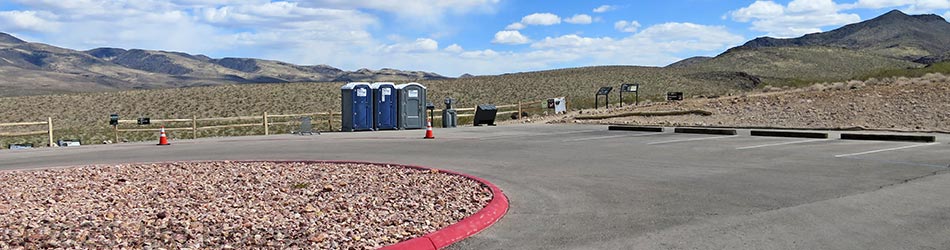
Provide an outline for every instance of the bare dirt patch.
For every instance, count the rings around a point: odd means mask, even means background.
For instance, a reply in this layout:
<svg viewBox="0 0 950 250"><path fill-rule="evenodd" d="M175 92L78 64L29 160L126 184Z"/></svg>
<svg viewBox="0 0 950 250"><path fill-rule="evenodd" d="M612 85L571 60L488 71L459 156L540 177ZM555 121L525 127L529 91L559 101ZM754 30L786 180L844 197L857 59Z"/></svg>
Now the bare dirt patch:
<svg viewBox="0 0 950 250"><path fill-rule="evenodd" d="M355 249L376 248L423 235L454 223L477 212L492 199L490 190L479 183L464 177L431 171L384 165L311 163L232 162L112 165L29 171L0 172L0 248L177 248L286 248Z"/></svg>
<svg viewBox="0 0 950 250"><path fill-rule="evenodd" d="M767 127L786 128L843 129L895 130L899 131L938 132L950 132L950 78L939 74L929 74L919 78L891 78L880 80L856 81L816 84L806 88L783 90L768 88L766 93L755 93L747 95L712 98L692 98L682 102L668 103L657 103L635 107L628 107L605 110L590 110L573 113L550 122L559 123L635 124L640 125L685 126ZM640 112L690 111L701 110L711 112L711 115L646 116L640 115L588 120L575 120L578 116L599 117L618 116L623 113Z"/></svg>

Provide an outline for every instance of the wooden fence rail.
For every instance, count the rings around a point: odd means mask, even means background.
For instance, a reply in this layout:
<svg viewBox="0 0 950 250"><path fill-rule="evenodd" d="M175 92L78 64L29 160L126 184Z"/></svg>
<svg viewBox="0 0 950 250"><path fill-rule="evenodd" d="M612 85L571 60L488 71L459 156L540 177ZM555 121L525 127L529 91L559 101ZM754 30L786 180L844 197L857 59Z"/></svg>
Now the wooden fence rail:
<svg viewBox="0 0 950 250"><path fill-rule="evenodd" d="M221 117L215 118L198 118L194 116L189 118L153 119L150 124L162 124L166 131L192 131L192 139L196 139L199 130L230 128L251 127L263 127L264 135L270 135L270 125L294 125L299 121L285 121L271 122L269 118L312 117L315 123L318 117L324 117L328 127L332 129L334 118L342 115L340 113L326 112L299 114L284 114L270 115L265 112L261 115L255 116ZM41 122L0 123L0 128L5 127L26 126L47 125L47 131L5 132L0 132L0 136L24 136L48 134L49 145L54 147L52 118L48 118L47 121ZM520 120L520 115L526 106L544 104L543 100L533 102L521 102L514 104L495 106L499 111L496 115L520 114L516 117ZM119 134L125 132L157 132L157 128L120 128L124 124L138 124L138 120L118 120L118 124L113 126L115 142L119 142ZM457 117L473 117L477 108L464 108L455 110L459 113ZM235 122L238 124L229 124L198 126L198 122ZM433 112L441 113L442 109L433 110ZM500 111L503 109L517 109L508 111ZM437 116L432 119L441 119L441 116ZM253 120L258 121L253 123L247 122Z"/></svg>
<svg viewBox="0 0 950 250"><path fill-rule="evenodd" d="M54 144L53 135L53 127L52 118L48 117L47 121L43 122L28 122L6 123L0 123L0 127L30 126L43 125L47 125L47 131L38 131L18 132L14 132L0 133L0 136L21 136L38 135L47 134L48 138L49 146L52 147L58 146Z"/></svg>

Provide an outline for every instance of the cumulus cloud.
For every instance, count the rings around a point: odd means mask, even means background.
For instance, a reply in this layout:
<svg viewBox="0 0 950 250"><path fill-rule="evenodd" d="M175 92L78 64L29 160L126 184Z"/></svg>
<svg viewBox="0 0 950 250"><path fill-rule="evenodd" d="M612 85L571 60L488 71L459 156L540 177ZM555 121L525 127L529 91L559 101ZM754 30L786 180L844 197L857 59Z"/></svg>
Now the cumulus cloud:
<svg viewBox="0 0 950 250"><path fill-rule="evenodd" d="M574 24L589 24L593 22L593 18L591 16L584 14L577 14L570 18L563 19L565 20L563 21L569 23Z"/></svg>
<svg viewBox="0 0 950 250"><path fill-rule="evenodd" d="M937 10L950 9L950 0L860 0L852 4L843 4L842 7L848 9L863 8L872 9L895 8L903 8L904 11L914 13L932 13Z"/></svg>
<svg viewBox="0 0 950 250"><path fill-rule="evenodd" d="M643 28L631 21L625 27L636 26L627 37L585 37L581 35L551 36L535 41L517 30L529 25L553 25L562 22L586 22L581 14L565 19L550 13L538 13L528 16L495 35L491 42L497 44L531 44L510 50L498 49L499 45L485 46L469 50L435 35L443 30L424 30L411 36L419 39L405 39L398 33L388 33L391 24L392 16L414 16L408 6L426 3L432 12L416 14L437 17L446 13L463 13L487 11L497 4L498 0L409 0L405 2L358 0L272 1L262 0L141 0L131 1L97 0L68 1L52 0L12 0L24 8L18 12L35 11L26 15L59 25L58 29L45 29L51 25L14 24L11 10L0 16L0 27L20 27L28 37L42 37L39 41L76 49L87 49L102 46L167 50L206 54L216 57L252 57L278 60L301 64L327 64L350 70L361 68L393 68L431 71L449 75L471 73L480 75L586 65L618 64L637 65L665 65L681 58L699 53L717 53L744 40L720 27L681 23L672 23ZM441 41L451 45L440 47Z"/></svg>
<svg viewBox="0 0 950 250"><path fill-rule="evenodd" d="M607 5L602 5L592 10L595 13L603 13L614 10L617 8L615 6Z"/></svg>
<svg viewBox="0 0 950 250"><path fill-rule="evenodd" d="M501 0L410 0L390 1L368 0L317 0L313 1L299 1L305 4L305 7L318 8L349 9L367 9L386 12L395 14L405 20L416 22L423 22L431 24L436 24L440 21L442 17L448 13L461 14L472 12L493 12Z"/></svg>
<svg viewBox="0 0 950 250"><path fill-rule="evenodd" d="M415 41L408 43L400 43L384 46L383 51L387 53L405 53L426 52L430 52L438 50L438 42L432 39L426 38L420 38Z"/></svg>
<svg viewBox="0 0 950 250"><path fill-rule="evenodd" d="M861 21L861 17L856 14L840 13L845 8L830 0L793 0L786 6L770 1L757 1L748 6L729 13L733 20L741 22L752 22L752 30L766 32L768 36L780 37L794 37L821 31L823 27L838 26Z"/></svg>
<svg viewBox="0 0 950 250"><path fill-rule="evenodd" d="M464 48L457 44L453 44L443 49L447 52L454 53L459 53L464 52Z"/></svg>
<svg viewBox="0 0 950 250"><path fill-rule="evenodd" d="M509 30L520 30L526 28L526 25L523 24L519 22L517 22L509 25L504 29Z"/></svg>
<svg viewBox="0 0 950 250"><path fill-rule="evenodd" d="M521 23L527 25L535 25L548 26L562 23L561 22L561 18L555 14L549 13L535 13L526 16L522 18Z"/></svg>
<svg viewBox="0 0 950 250"><path fill-rule="evenodd" d="M637 31L641 26L640 22L634 21L626 21L622 20L614 23L614 28L619 31L624 32L633 33Z"/></svg>
<svg viewBox="0 0 950 250"><path fill-rule="evenodd" d="M595 38L583 37L576 35L572 34L570 35L566 35L554 38L550 37L546 37L545 39L532 44L531 48L541 49L554 48L576 47L591 46L597 44L604 44L609 43L615 41L609 37L599 38Z"/></svg>
<svg viewBox="0 0 950 250"><path fill-rule="evenodd" d="M496 33L491 43L504 44L514 44L512 45L521 44L525 44L530 42L529 38L523 35L519 31L513 30L503 30L505 31L500 31Z"/></svg>
<svg viewBox="0 0 950 250"><path fill-rule="evenodd" d="M7 31L25 31L48 32L55 31L60 27L60 23L56 22L57 17L56 15L48 12L26 11L0 11L0 29Z"/></svg>

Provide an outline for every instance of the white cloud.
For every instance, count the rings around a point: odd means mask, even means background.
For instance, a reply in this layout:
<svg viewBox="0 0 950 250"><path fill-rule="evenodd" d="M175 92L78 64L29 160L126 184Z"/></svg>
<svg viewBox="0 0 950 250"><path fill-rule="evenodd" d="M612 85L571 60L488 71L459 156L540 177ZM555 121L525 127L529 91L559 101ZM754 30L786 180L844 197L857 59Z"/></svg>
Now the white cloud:
<svg viewBox="0 0 950 250"><path fill-rule="evenodd" d="M561 23L561 18L555 14L549 13L536 13L529 15L522 18L521 23L527 25L539 25L546 26L553 25Z"/></svg>
<svg viewBox="0 0 950 250"><path fill-rule="evenodd" d="M823 27L844 25L861 21L860 15L854 14L840 13L845 8L830 0L793 0L786 7L771 1L757 1L748 6L729 13L733 20L741 22L752 22L752 30L766 32L768 36L781 37L794 37L821 31Z"/></svg>
<svg viewBox="0 0 950 250"><path fill-rule="evenodd" d="M504 29L509 30L520 30L525 28L527 27L523 24L519 22L515 22L517 23L513 23L505 27L507 28Z"/></svg>
<svg viewBox="0 0 950 250"><path fill-rule="evenodd" d="M602 5L592 10L595 13L603 13L614 10L617 8L615 6L607 5Z"/></svg>
<svg viewBox="0 0 950 250"><path fill-rule="evenodd" d="M771 1L756 1L751 5L732 12L731 15L735 21L748 22L755 19L764 19L779 16L784 14L784 6Z"/></svg>
<svg viewBox="0 0 950 250"><path fill-rule="evenodd" d="M577 14L570 18L564 19L564 23L565 22L573 24L589 24L593 22L593 18L591 16L584 14Z"/></svg>
<svg viewBox="0 0 950 250"><path fill-rule="evenodd" d="M530 42L529 38L523 35L519 31L513 30L503 30L505 31L500 31L496 33L491 43L504 44L525 44Z"/></svg>
<svg viewBox="0 0 950 250"><path fill-rule="evenodd" d="M438 42L432 39L426 38L420 38L415 41L408 43L400 43L384 46L383 51L387 53L406 53L425 52L429 52L438 50Z"/></svg>
<svg viewBox="0 0 950 250"><path fill-rule="evenodd" d="M531 45L531 48L541 49L552 48L576 47L591 46L597 44L603 44L613 42L614 40L608 37L600 38L595 38L581 37L577 35L565 35L557 38L547 37L544 40L536 42Z"/></svg>
<svg viewBox="0 0 950 250"><path fill-rule="evenodd" d="M299 64L327 64L349 70L361 68L390 68L431 71L447 75L470 73L479 75L589 65L617 64L636 65L665 65L681 58L699 53L718 53L745 40L720 27L681 23L674 23L638 28L625 37L585 37L578 35L553 36L534 41L517 30L499 31L491 42L498 44L531 44L506 50L497 45L468 45L478 49L468 50L450 40L439 39L443 27L452 27L449 22L434 31L430 28L403 33L391 32L393 26L406 25L397 21L394 25L390 16L411 17L414 10L398 9L425 3L436 5L427 7L437 13L421 13L423 19L449 14L490 11L498 0L410 0L406 2L357 0L274 1L262 0L137 0L133 1L93 0L62 1L58 0L13 0L26 11L37 11L36 17L61 25L56 30L18 32L31 37L41 37L37 41L75 49L87 49L102 46L167 50L206 54L216 57L251 57L278 60ZM551 13L538 13L515 23L524 26L553 24L572 21L580 14L564 20ZM13 22L0 21L0 27L11 26ZM425 38L406 39L405 34ZM442 3L458 3L460 7L449 6ZM41 14L45 12L56 14L47 18ZM451 45L440 47L440 41Z"/></svg>
<svg viewBox="0 0 950 250"><path fill-rule="evenodd" d="M48 12L26 11L0 11L0 29L7 31L26 31L49 32L57 30L60 26L60 23L56 22L57 16L54 14Z"/></svg>
<svg viewBox="0 0 950 250"><path fill-rule="evenodd" d="M904 12L917 13L932 13L937 10L950 9L950 0L859 0L855 3L842 5L843 8L851 9L858 8L876 9L891 8L903 8Z"/></svg>
<svg viewBox="0 0 950 250"><path fill-rule="evenodd" d="M442 17L448 14L460 14L472 12L482 12L489 13L494 11L500 0L409 0L391 1L369 0L317 0L313 1L301 1L306 7L319 8L348 9L368 9L392 13L398 15L401 19L411 22L423 22L429 24L438 24ZM264 0L249 0L244 2L260 2Z"/></svg>
<svg viewBox="0 0 950 250"><path fill-rule="evenodd" d="M615 22L614 27L617 30L623 32L633 33L637 31L641 26L640 22L634 21L626 21L623 20Z"/></svg>
<svg viewBox="0 0 950 250"><path fill-rule="evenodd" d="M455 53L459 53L464 52L464 50L460 45L456 44L452 44L444 49L446 52Z"/></svg>

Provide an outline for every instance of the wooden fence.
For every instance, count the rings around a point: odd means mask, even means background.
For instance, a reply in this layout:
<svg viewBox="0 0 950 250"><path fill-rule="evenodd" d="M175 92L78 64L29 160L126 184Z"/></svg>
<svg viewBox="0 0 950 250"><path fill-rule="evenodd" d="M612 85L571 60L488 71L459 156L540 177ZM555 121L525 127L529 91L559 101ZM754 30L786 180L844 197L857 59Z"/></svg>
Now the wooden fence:
<svg viewBox="0 0 950 250"><path fill-rule="evenodd" d="M495 107L499 110L496 115L500 116L504 115L513 114L518 114L522 113L525 107L536 104L540 104L543 102L532 102L528 103L523 103L507 105L501 105ZM475 108L469 108L455 109L457 113L459 113L458 118L466 117L474 117L474 112L476 111L477 107ZM432 112L439 114L444 110L442 109L437 109ZM504 111L500 111L506 109L512 109L517 108L516 110ZM432 119L441 119L441 116L437 116Z"/></svg>
<svg viewBox="0 0 950 250"><path fill-rule="evenodd" d="M166 119L156 119L150 120L150 125L159 125L164 126L166 131L191 131L191 139L198 139L198 131L213 129L251 127L262 127L265 135L269 135L271 125L294 125L300 122L296 120L273 122L271 118L312 117L314 124L326 122L328 127L332 129L334 119L338 119L342 114L332 112L297 114L286 114L272 115L265 112L258 116L247 116L212 118L198 118L194 116L190 118ZM49 145L54 146L52 118L48 118L45 122L0 123L0 127L47 125L47 131L36 131L0 133L0 137L13 136L48 135ZM495 116L502 116L514 114L513 118L520 119L521 114L527 109L535 109L540 108L544 101L534 101L515 104L495 106L498 110ZM138 120L119 120L117 125L113 126L114 139L116 143L120 142L120 133L131 132L156 132L158 128L123 128L121 125L138 124ZM473 117L477 108L456 109L459 118ZM202 122L210 122L214 125L198 126ZM440 114L442 109L432 110L433 113ZM432 120L441 119L441 115L435 115Z"/></svg>
<svg viewBox="0 0 950 250"><path fill-rule="evenodd" d="M197 139L197 135L199 130L246 127L263 127L264 135L270 135L270 125L292 125L297 123L297 121L278 122L271 122L269 118L306 117L311 117L326 116L328 127L332 127L333 118L341 114L326 112L322 113L292 114L270 115L265 112L260 116L245 116L233 117L211 118L198 118L194 116L189 119L162 119L150 120L150 123L164 125L166 131L192 131L192 139ZM123 124L138 124L138 120L118 120L119 125L113 127L116 141L119 142L119 133L124 132L153 132L158 131L154 128L140 128L138 129L124 128L119 127ZM198 126L198 122L236 122L236 124L213 125L205 126Z"/></svg>
<svg viewBox="0 0 950 250"><path fill-rule="evenodd" d="M52 118L48 117L47 121L37 122L29 122L7 123L0 123L0 127L34 126L41 125L47 125L47 130L43 131L12 132L8 132L4 133L0 132L0 136L18 136L41 135L45 134L48 135L49 144L48 145L52 147L55 147L53 136L53 127Z"/></svg>

